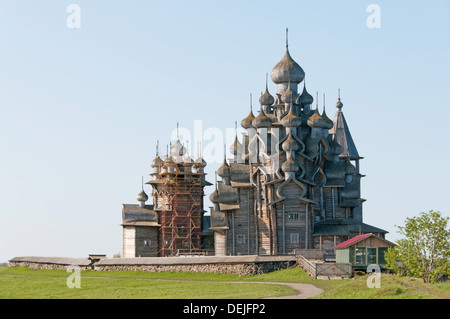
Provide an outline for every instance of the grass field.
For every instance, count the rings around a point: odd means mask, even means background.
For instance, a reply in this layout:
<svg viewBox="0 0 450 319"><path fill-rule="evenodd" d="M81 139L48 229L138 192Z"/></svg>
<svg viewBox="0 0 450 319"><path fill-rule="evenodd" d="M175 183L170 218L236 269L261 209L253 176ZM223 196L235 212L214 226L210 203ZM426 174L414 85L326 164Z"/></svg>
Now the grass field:
<svg viewBox="0 0 450 319"><path fill-rule="evenodd" d="M131 298L164 299L237 299L245 298L252 299L296 294L295 290L283 285L254 283L251 282L289 282L310 283L324 290L324 293L314 298L349 299L412 299L435 298L450 298L450 283L432 284L424 284L418 279L383 274L381 278L381 288L368 288L366 284L367 276L360 276L347 280L316 280L308 276L303 269L297 268L286 269L261 275L239 277L238 275L189 273L173 273L167 272L155 273L136 271L99 272L95 271L82 271L80 279L81 288L68 288L66 282L70 274L63 270L36 270L19 267L13 268L0 267L0 298L19 299L39 298L50 299L60 298L69 299L73 298L80 299L127 299Z"/></svg>

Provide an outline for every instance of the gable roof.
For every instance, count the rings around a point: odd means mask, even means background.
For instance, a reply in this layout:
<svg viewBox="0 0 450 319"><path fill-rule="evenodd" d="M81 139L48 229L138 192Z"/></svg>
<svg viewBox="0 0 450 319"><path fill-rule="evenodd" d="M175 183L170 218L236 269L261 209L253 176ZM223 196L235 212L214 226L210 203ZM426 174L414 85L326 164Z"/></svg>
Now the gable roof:
<svg viewBox="0 0 450 319"><path fill-rule="evenodd" d="M367 234L358 235L351 238L337 245L333 246L334 249L345 248L350 246L363 240L372 236L376 237L385 242L390 244L391 245L395 245L395 244L387 240L377 236L375 234L371 233L367 233Z"/></svg>
<svg viewBox="0 0 450 319"><path fill-rule="evenodd" d="M347 240L335 246L332 247L336 249L339 248L344 248L354 244L374 234L370 233L369 233L367 234L358 235Z"/></svg>

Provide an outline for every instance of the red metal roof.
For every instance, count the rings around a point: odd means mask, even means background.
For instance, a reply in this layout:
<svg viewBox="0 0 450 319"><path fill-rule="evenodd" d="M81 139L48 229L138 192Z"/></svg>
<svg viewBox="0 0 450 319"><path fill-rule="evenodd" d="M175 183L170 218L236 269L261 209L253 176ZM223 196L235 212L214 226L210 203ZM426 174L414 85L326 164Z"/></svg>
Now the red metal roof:
<svg viewBox="0 0 450 319"><path fill-rule="evenodd" d="M370 233L366 234L358 235L347 240L333 247L334 248L344 248L349 246L366 238L372 235L372 233Z"/></svg>

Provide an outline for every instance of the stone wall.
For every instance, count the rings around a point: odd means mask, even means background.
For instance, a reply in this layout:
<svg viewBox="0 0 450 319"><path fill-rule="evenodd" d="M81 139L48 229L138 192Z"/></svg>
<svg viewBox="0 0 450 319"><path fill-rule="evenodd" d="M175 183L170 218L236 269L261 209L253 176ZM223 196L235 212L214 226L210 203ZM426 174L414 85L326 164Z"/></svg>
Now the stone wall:
<svg viewBox="0 0 450 319"><path fill-rule="evenodd" d="M261 274L281 269L284 269L295 265L295 262L268 262L266 263L241 263L225 264L221 263L211 264L189 264L167 265L110 265L95 266L95 270L100 271L121 271L128 270L154 272L185 272L208 273L237 274L240 276Z"/></svg>
<svg viewBox="0 0 450 319"><path fill-rule="evenodd" d="M70 266L78 266L82 270L92 269L92 267L90 266L74 265L62 264L46 263L26 262L27 261L14 262L10 261L7 265L9 267L23 267L35 269L40 269L61 270L66 270Z"/></svg>
<svg viewBox="0 0 450 319"><path fill-rule="evenodd" d="M90 269L98 271L126 271L128 270L154 272L185 272L208 273L237 274L241 276L248 275L253 275L265 273L294 266L297 263L295 257L262 257L258 256L208 257L163 257L104 259L99 260L59 258L45 257L16 257L9 261L8 267L17 267L19 266L36 269L54 269L65 270L71 265L79 266L81 270Z"/></svg>

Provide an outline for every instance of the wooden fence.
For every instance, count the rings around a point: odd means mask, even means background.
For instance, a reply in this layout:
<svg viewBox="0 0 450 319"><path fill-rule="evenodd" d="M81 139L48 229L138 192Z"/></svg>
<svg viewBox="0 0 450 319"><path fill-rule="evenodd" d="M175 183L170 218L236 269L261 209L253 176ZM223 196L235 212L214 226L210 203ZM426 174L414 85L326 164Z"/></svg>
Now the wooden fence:
<svg viewBox="0 0 450 319"><path fill-rule="evenodd" d="M312 262L307 259L302 255L298 255L297 258L298 265L302 268L312 277L316 279L323 279L344 278L348 278L352 276L352 265L348 263L336 263L316 262Z"/></svg>
<svg viewBox="0 0 450 319"><path fill-rule="evenodd" d="M300 255L306 258L307 259L319 259L323 260L324 258L324 250L322 249L295 249L294 252L295 255Z"/></svg>

